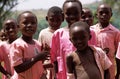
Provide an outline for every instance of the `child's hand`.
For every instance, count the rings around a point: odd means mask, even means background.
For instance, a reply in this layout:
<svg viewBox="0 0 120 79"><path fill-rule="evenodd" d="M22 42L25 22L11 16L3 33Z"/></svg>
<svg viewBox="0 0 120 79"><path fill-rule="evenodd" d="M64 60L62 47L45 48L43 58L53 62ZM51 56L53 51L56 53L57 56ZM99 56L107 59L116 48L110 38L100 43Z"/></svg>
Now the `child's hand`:
<svg viewBox="0 0 120 79"><path fill-rule="evenodd" d="M109 52L109 48L104 48L103 50L107 55Z"/></svg>
<svg viewBox="0 0 120 79"><path fill-rule="evenodd" d="M44 51L40 53L36 56L36 57L38 61L41 60L49 60L50 56L48 51Z"/></svg>
<svg viewBox="0 0 120 79"><path fill-rule="evenodd" d="M44 44L42 44L42 51L50 51L50 48L48 44L46 43Z"/></svg>
<svg viewBox="0 0 120 79"><path fill-rule="evenodd" d="M10 79L11 78L11 74L6 74L7 79Z"/></svg>

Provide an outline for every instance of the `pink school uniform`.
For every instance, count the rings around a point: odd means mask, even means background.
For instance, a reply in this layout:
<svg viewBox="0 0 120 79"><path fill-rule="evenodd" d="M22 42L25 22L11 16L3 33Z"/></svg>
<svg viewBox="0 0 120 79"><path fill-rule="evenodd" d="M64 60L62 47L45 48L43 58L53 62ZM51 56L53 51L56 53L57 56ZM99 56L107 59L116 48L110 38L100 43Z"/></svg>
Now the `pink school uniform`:
<svg viewBox="0 0 120 79"><path fill-rule="evenodd" d="M120 41L118 47L116 54L116 58L120 59Z"/></svg>
<svg viewBox="0 0 120 79"><path fill-rule="evenodd" d="M9 54L10 56L9 52L10 54L10 43L9 45L7 41L3 42L1 42L0 45L0 62L5 62L3 63L4 65L4 69L9 73L12 75L12 73L10 61ZM8 78L4 75L2 75L2 79L6 79Z"/></svg>
<svg viewBox="0 0 120 79"><path fill-rule="evenodd" d="M18 65L22 63L24 63L22 62L32 58L34 56L38 54L37 52L36 54L36 51L40 52L41 51L41 47L37 41L35 40L34 39L35 43L36 44L29 44L27 43L23 40L21 39L23 38L19 38L13 42L11 46L11 51L10 52L11 56L10 54L11 58L11 63L13 67ZM18 73L14 71L14 73L12 77L12 79L40 79L41 75L42 76L44 69L43 68L42 61L38 61L37 63L32 66L32 67L25 71L20 73Z"/></svg>
<svg viewBox="0 0 120 79"><path fill-rule="evenodd" d="M101 78L104 79L104 70L108 69L112 64L108 57L106 55L101 48L96 47L91 45L92 46L90 46L93 51L95 58L95 60L101 74ZM89 77L81 63L81 61L77 53L76 52L73 52L69 54L73 57L73 61L77 63L76 64L75 69L76 69L77 79L89 79ZM95 73L93 70L93 73L97 75L95 70ZM69 74L67 79L71 79L69 76ZM89 67L93 69L95 69L91 67L91 66L87 66ZM90 65L88 64L90 63L86 64L86 65Z"/></svg>
<svg viewBox="0 0 120 79"><path fill-rule="evenodd" d="M66 68L66 60L65 62L66 58L66 55L71 52L75 50L75 48L69 39L69 29L67 28L63 28L59 29L56 31L55 32L53 35L52 40L51 49L51 53L50 51L51 55L51 60L52 62L57 61L58 63L58 68L57 79L67 79Z"/></svg>
<svg viewBox="0 0 120 79"><path fill-rule="evenodd" d="M120 40L120 33L118 29L113 26L114 25L109 24L106 28L100 29L100 24L99 23L90 27L93 29L94 29L97 37L97 46L102 48L103 49L108 48L109 49L109 53L107 55L111 61L112 63L112 65L110 69L110 73L111 79L114 79L115 77L116 64L115 61L115 55L118 45L118 44Z"/></svg>

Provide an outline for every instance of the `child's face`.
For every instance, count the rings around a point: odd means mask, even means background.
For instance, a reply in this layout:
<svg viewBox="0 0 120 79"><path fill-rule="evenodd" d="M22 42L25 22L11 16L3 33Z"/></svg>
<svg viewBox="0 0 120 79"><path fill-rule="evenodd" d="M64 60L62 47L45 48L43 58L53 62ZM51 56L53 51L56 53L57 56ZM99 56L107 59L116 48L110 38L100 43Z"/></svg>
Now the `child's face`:
<svg viewBox="0 0 120 79"><path fill-rule="evenodd" d="M83 7L80 7L79 3L75 2L68 2L66 3L65 4L63 10L65 18L69 26L73 23L79 21L81 17L81 11L82 13L81 8Z"/></svg>
<svg viewBox="0 0 120 79"><path fill-rule="evenodd" d="M3 31L1 31L0 34L0 40L5 41L8 39L7 34Z"/></svg>
<svg viewBox="0 0 120 79"><path fill-rule="evenodd" d="M83 50L87 47L89 38L90 38L90 34L84 29L81 27L75 27L71 30L70 35L70 39L73 44L77 49L78 50L82 51ZM84 27L84 26L83 25L83 27Z"/></svg>
<svg viewBox="0 0 120 79"><path fill-rule="evenodd" d="M46 16L46 18L51 28L51 29L55 30L59 29L61 24L63 20L63 15L61 14L55 14L51 12L51 13L48 14L48 16Z"/></svg>
<svg viewBox="0 0 120 79"><path fill-rule="evenodd" d="M89 26L93 25L93 16L91 11L87 9L83 9L83 13L81 17L81 21L86 22Z"/></svg>
<svg viewBox="0 0 120 79"><path fill-rule="evenodd" d="M33 35L34 34L35 34L37 27L37 20L35 16L33 14L29 13L25 13L21 15L19 22L19 27L21 32L23 36L32 37Z"/></svg>
<svg viewBox="0 0 120 79"><path fill-rule="evenodd" d="M110 9L110 7L107 7L109 6L102 4L104 5L100 5L97 10L97 16L100 23L109 23L109 21L112 15L112 13Z"/></svg>
<svg viewBox="0 0 120 79"><path fill-rule="evenodd" d="M16 38L17 36L17 30L18 32L17 24L15 20L7 20L6 22L5 20L3 27L5 31L9 38Z"/></svg>

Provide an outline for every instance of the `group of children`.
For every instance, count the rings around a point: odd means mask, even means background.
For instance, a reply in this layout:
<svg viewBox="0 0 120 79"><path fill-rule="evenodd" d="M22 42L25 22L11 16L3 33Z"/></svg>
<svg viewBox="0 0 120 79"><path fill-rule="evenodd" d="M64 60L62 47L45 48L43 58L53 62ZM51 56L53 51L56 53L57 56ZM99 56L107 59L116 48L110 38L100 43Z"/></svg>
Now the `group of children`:
<svg viewBox="0 0 120 79"><path fill-rule="evenodd" d="M5 37L4 42L0 42L0 71L4 74L2 78L3 79L118 79L120 72L120 31L111 24L110 23L110 19L112 16L112 11L111 7L106 4L102 4L98 6L96 13L96 15L98 19L98 23L94 25L93 24L94 17L93 16L92 11L88 8L83 8L81 2L78 0L66 0L63 4L63 5L62 9L56 6L51 7L48 11L46 18L47 23L48 22L49 26L41 31L38 38L38 42L35 38L34 40L33 36L37 29L37 19L36 15L29 11L25 11L20 14L17 18L17 21L13 19L9 19L5 20L3 24L3 28L1 31L0 35L1 37ZM60 28L61 25L64 20L65 19L67 23L67 27ZM18 29L21 33L21 35L19 38L17 35ZM4 66L3 67L2 62L4 62ZM5 34L1 33L4 32Z"/></svg>

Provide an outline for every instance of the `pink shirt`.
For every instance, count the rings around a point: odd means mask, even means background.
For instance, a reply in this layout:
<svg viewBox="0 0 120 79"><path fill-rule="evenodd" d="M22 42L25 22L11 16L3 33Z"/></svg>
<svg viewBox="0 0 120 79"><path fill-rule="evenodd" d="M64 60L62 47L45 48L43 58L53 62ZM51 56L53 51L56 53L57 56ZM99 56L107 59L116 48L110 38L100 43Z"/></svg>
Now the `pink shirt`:
<svg viewBox="0 0 120 79"><path fill-rule="evenodd" d="M102 28L101 30L100 26L101 27L99 23L90 27L93 29L94 29L97 37L97 46L102 48L103 49L108 48L109 49L109 53L107 54L111 61L113 65L111 66L110 71L111 79L114 79L115 77L115 67L116 69L115 60L115 55L118 45L119 40L120 42L120 34L119 30L112 25L110 23L106 28Z"/></svg>
<svg viewBox="0 0 120 79"><path fill-rule="evenodd" d="M10 62L9 57L10 49L10 45L6 40L5 42L1 42L0 45L0 62L4 62L4 69L11 74L12 74ZM3 74L2 79L6 79L8 78L4 75Z"/></svg>
<svg viewBox="0 0 120 79"><path fill-rule="evenodd" d="M119 41L118 50L117 48L116 58L120 59L120 43Z"/></svg>
<svg viewBox="0 0 120 79"><path fill-rule="evenodd" d="M52 62L57 61L58 63L58 68L57 79L66 79L67 78L66 71L66 55L70 52L74 51L75 49L75 48L69 39L69 29L65 28L61 28L56 31L54 33L52 39L51 50L50 54L51 52L51 60Z"/></svg>
<svg viewBox="0 0 120 79"><path fill-rule="evenodd" d="M34 56L38 54L37 52L36 54L36 51L40 52L41 51L41 47L37 41L35 40L34 39L35 43L36 44L29 44L22 40L22 38L19 38L13 42L11 46L12 46L11 49L10 53L12 65L13 67L19 65L23 63L23 61L25 61L32 58ZM44 69L43 68L42 61L37 61L39 62L35 63L32 67L25 71L20 73L18 73L14 71L14 75L13 75L12 79L40 79L40 78L43 73Z"/></svg>

